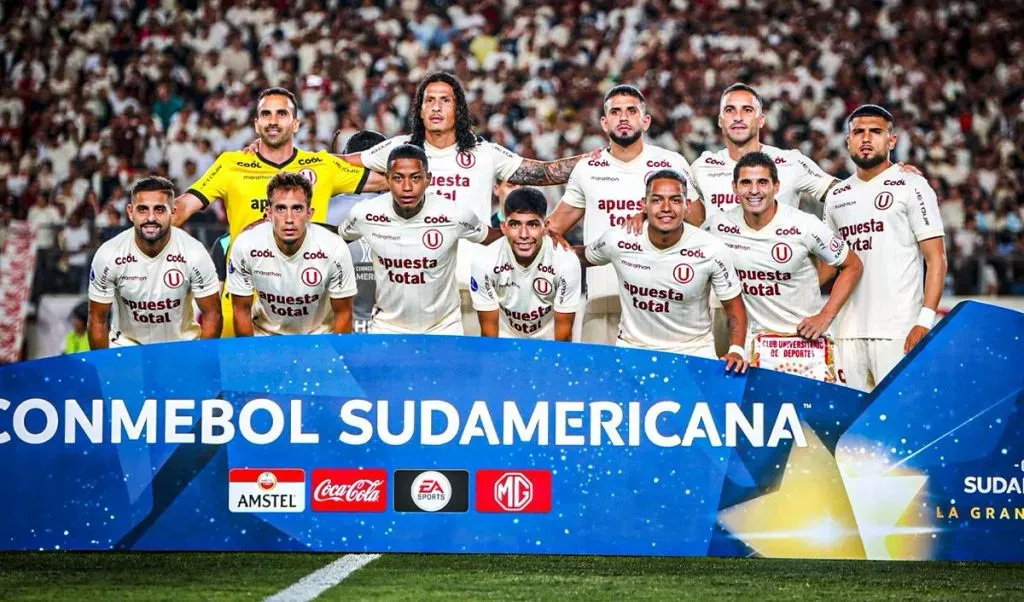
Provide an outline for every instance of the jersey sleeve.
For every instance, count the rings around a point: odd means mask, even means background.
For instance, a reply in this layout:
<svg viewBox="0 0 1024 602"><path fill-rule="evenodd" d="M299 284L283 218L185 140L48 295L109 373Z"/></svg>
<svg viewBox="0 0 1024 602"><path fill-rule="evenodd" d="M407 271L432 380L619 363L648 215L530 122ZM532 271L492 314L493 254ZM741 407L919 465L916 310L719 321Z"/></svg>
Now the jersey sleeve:
<svg viewBox="0 0 1024 602"><path fill-rule="evenodd" d="M689 185L687 189L687 200L692 202L697 201L703 202L703 193L700 188L696 170L691 170L689 180Z"/></svg>
<svg viewBox="0 0 1024 602"><path fill-rule="evenodd" d="M250 296L255 292L251 268L245 253L248 245L244 244L246 236L241 236L232 247L229 258L227 273L226 290L233 295Z"/></svg>
<svg viewBox="0 0 1024 602"><path fill-rule="evenodd" d="M606 265L612 261L612 255L614 247L613 242L617 229L613 228L606 231L595 241L586 247L585 254L587 261L594 266Z"/></svg>
<svg viewBox="0 0 1024 602"><path fill-rule="evenodd" d="M491 154L494 167L494 172L496 179L503 181L507 181L521 166L524 160L523 157L502 146L489 142L485 142L489 153Z"/></svg>
<svg viewBox="0 0 1024 602"><path fill-rule="evenodd" d="M580 161L574 167L570 173L565 192L563 194L561 201L573 207L585 209L586 205L585 193L582 186L583 170L584 161Z"/></svg>
<svg viewBox="0 0 1024 602"><path fill-rule="evenodd" d="M194 298L202 298L219 294L220 288L215 265L212 258L206 250L200 243L196 242L192 247L192 259L190 267L190 285Z"/></svg>
<svg viewBox="0 0 1024 602"><path fill-rule="evenodd" d="M330 155L326 162L332 173L331 181L332 189L332 195L355 193L361 193L364 185L369 175L369 170L362 167L357 167Z"/></svg>
<svg viewBox="0 0 1024 602"><path fill-rule="evenodd" d="M387 167L387 159L390 152L395 146L405 143L408 138L398 137L385 140L359 154L363 165L366 169L383 173Z"/></svg>
<svg viewBox="0 0 1024 602"><path fill-rule="evenodd" d="M363 223L363 216L366 214L364 202L359 202L352 207L346 220L339 226L338 233L344 240L349 242L357 240L363 236L361 226Z"/></svg>
<svg viewBox="0 0 1024 602"><path fill-rule="evenodd" d="M556 284L554 310L559 313L575 313L579 307L582 291L582 269L577 258L571 252L561 252L556 255L560 260L558 274L559 278Z"/></svg>
<svg viewBox="0 0 1024 602"><path fill-rule="evenodd" d="M834 234L838 234L838 229L836 226L832 213L830 204L827 200L824 206L823 211L822 221L830 231Z"/></svg>
<svg viewBox="0 0 1024 602"><path fill-rule="evenodd" d="M480 219L476 214L464 207L462 207L459 214L458 223L458 238L465 239L475 243L481 243L486 240L488 233L488 228Z"/></svg>
<svg viewBox="0 0 1024 602"><path fill-rule="evenodd" d="M720 300L727 301L739 296L742 292L740 281L736 273L731 253L724 244L719 243L717 252L715 252L712 261L712 269L711 280L713 289Z"/></svg>
<svg viewBox="0 0 1024 602"><path fill-rule="evenodd" d="M682 155L674 152L671 157L671 163L674 169L680 172L683 176L686 182L687 194L687 199L691 201L690 192L695 186L690 165Z"/></svg>
<svg viewBox="0 0 1024 602"><path fill-rule="evenodd" d="M798 176L794 187L801 192L809 194L816 200L820 200L825 194L832 183L837 181L836 178L824 172L815 162L798 151L793 150L790 157L798 167Z"/></svg>
<svg viewBox="0 0 1024 602"><path fill-rule="evenodd" d="M89 288L88 297L90 301L105 304L109 304L113 302L115 296L116 286L111 271L108 251L102 247L94 254L89 276Z"/></svg>
<svg viewBox="0 0 1024 602"><path fill-rule="evenodd" d="M845 262L849 252L848 246L844 240L832 232L830 228L823 222L808 214L809 219L806 220L805 233L805 243L812 254L820 258L833 267L841 265Z"/></svg>
<svg viewBox="0 0 1024 602"><path fill-rule="evenodd" d="M329 266L330 272L328 282L328 292L331 298L336 299L347 298L355 296L357 292L357 287L355 277L355 269L347 243L342 240L338 240L332 253Z"/></svg>
<svg viewBox="0 0 1024 602"><path fill-rule="evenodd" d="M217 199L226 199L229 180L229 161L226 157L226 153L222 153L200 179L191 186L187 192L196 196L203 204L204 208Z"/></svg>
<svg viewBox="0 0 1024 602"><path fill-rule="evenodd" d="M908 209L911 228L917 241L943 236L944 232L935 192L922 178L915 178L908 197Z"/></svg>
<svg viewBox="0 0 1024 602"><path fill-rule="evenodd" d="M472 261L469 287L473 308L478 311L493 311L499 309L499 304L496 297L491 277L493 266L493 254L489 252L475 254Z"/></svg>

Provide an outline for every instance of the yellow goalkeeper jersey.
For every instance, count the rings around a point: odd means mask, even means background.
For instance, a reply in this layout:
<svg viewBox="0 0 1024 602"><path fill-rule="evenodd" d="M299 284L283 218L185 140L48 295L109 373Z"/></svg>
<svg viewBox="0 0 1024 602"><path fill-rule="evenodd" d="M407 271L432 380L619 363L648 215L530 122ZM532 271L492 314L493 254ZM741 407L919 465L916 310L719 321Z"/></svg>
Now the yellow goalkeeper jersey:
<svg viewBox="0 0 1024 602"><path fill-rule="evenodd" d="M301 173L313 184L312 207L314 211L312 221L325 222L330 198L336 194L361 192L369 171L345 162L324 151L312 152L296 148L291 158L280 164L269 161L257 153L245 153L238 151L224 152L197 182L187 191L200 199L205 207L218 198L223 201L228 219L230 237L233 242L242 230L254 222L263 219L268 205L266 190L270 179L280 171Z"/></svg>

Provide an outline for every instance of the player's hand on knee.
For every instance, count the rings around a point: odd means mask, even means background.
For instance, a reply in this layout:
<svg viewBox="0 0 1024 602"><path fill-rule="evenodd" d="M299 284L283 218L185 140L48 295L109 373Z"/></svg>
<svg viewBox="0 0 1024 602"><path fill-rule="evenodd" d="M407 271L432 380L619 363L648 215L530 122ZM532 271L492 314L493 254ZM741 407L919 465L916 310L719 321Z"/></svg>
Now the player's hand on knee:
<svg viewBox="0 0 1024 602"><path fill-rule="evenodd" d="M832 322L832 318L821 313L818 313L801 321L797 328L797 334L802 337L808 340L815 340L824 334Z"/></svg>
<svg viewBox="0 0 1024 602"><path fill-rule="evenodd" d="M907 335L904 346L904 353L909 353L910 350L919 343L922 338L928 333L928 329L923 326L915 325Z"/></svg>
<svg viewBox="0 0 1024 602"><path fill-rule="evenodd" d="M640 212L631 217L624 222L623 226L629 234L636 235L643 233L643 226L646 219L646 213Z"/></svg>
<svg viewBox="0 0 1024 602"><path fill-rule="evenodd" d="M749 364L741 355L735 352L730 352L719 358L726 362L726 372L732 371L738 374L742 374L746 372Z"/></svg>

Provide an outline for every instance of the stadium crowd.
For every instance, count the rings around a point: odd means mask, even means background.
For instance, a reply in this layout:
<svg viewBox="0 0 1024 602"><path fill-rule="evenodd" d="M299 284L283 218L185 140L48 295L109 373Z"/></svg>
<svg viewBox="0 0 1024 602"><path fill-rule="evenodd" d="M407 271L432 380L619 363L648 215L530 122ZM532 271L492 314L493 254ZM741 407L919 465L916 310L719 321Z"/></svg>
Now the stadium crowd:
<svg viewBox="0 0 1024 602"><path fill-rule="evenodd" d="M595 0L557 4L533 1L451 0L236 2L42 0L4 4L0 40L0 245L11 219L27 219L35 230L40 252L34 294L83 291L90 258L95 248L128 225L124 212L129 184L144 175L164 175L184 192L224 151L240 149L255 138L252 126L254 99L261 89L279 85L297 92L303 124L296 143L307 150L341 145L358 130L371 129L390 136L406 131L406 118L418 80L435 69L451 70L465 84L477 133L526 157L549 160L594 150L607 142L598 122L602 93L618 82L636 83L647 95L653 120L649 138L693 161L704 150L723 146L716 120L721 89L738 80L753 84L768 101L764 143L800 150L839 179L853 172L844 149L844 117L860 103L881 103L895 114L900 138L893 158L918 166L938 193L950 260L946 294L1024 294L1024 9L1020 3L899 1ZM224 213L216 205L190 219L189 230L208 245L224 230ZM559 190L546 191L554 202Z"/></svg>

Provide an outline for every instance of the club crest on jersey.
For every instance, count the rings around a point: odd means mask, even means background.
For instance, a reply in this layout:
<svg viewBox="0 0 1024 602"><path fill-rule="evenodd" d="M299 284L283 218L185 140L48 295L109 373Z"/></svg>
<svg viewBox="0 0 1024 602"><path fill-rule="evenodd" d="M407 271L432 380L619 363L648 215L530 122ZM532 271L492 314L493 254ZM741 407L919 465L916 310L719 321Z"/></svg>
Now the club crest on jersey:
<svg viewBox="0 0 1024 602"><path fill-rule="evenodd" d="M468 151L460 151L456 156L456 161L459 166L465 169L472 168L475 164L475 157L473 153Z"/></svg>
<svg viewBox="0 0 1024 602"><path fill-rule="evenodd" d="M682 284L688 283L693 279L694 271L690 265L686 263L681 263L676 265L673 271L673 276L676 281Z"/></svg>
<svg viewBox="0 0 1024 602"><path fill-rule="evenodd" d="M792 248L786 243L778 243L773 246L771 253L773 259L779 263L786 263L792 258L793 254Z"/></svg>
<svg viewBox="0 0 1024 602"><path fill-rule="evenodd" d="M439 249L443 243L443 235L438 229L430 229L423 234L422 241L425 247L431 250Z"/></svg>
<svg viewBox="0 0 1024 602"><path fill-rule="evenodd" d="M312 169L306 168L299 171L298 173L309 181L311 185L315 185L317 180L317 176L315 171Z"/></svg>
<svg viewBox="0 0 1024 602"><path fill-rule="evenodd" d="M551 293L552 289L552 285L550 281L544 278L539 277L534 279L533 284L533 288L536 293L541 296L545 296Z"/></svg>
<svg viewBox="0 0 1024 602"><path fill-rule="evenodd" d="M884 210L889 208L893 203L894 198L891 192L884 191L878 194L875 198L874 202L876 209L880 210Z"/></svg>
<svg viewBox="0 0 1024 602"><path fill-rule="evenodd" d="M832 252L839 252L843 245L843 241L837 237L833 236L830 241L829 247Z"/></svg>
<svg viewBox="0 0 1024 602"><path fill-rule="evenodd" d="M171 269L164 273L163 283L170 288L178 288L184 283L184 276L182 272L176 269Z"/></svg>
<svg viewBox="0 0 1024 602"><path fill-rule="evenodd" d="M322 276L320 272L317 268L309 267L303 270L301 277L302 282L308 286L313 287L319 285L322 280Z"/></svg>

